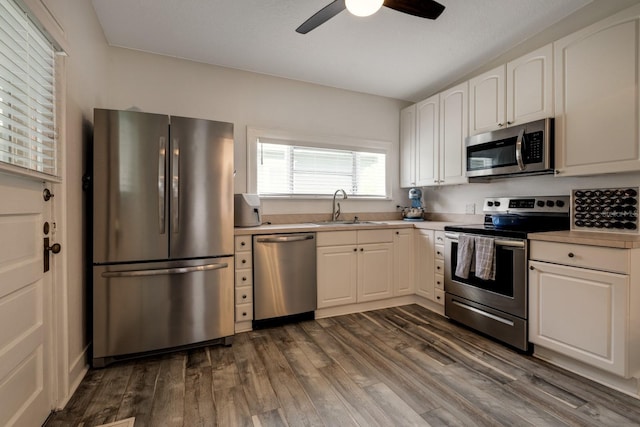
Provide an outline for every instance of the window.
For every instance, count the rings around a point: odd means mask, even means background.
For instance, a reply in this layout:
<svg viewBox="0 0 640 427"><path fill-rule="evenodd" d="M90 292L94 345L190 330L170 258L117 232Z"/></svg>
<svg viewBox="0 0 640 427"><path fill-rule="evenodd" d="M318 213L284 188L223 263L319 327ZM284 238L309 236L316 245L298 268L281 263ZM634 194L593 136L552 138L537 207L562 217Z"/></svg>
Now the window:
<svg viewBox="0 0 640 427"><path fill-rule="evenodd" d="M0 0L0 163L51 176L58 176L57 162L55 102L55 73L56 51L52 45L13 0Z"/></svg>
<svg viewBox="0 0 640 427"><path fill-rule="evenodd" d="M367 198L385 198L389 196L387 180L387 144L378 141L346 140L342 138L323 138L298 136L288 133L250 129L248 133L250 148L249 152L254 161L250 167L255 171L255 183L249 182L250 191L255 192L264 197L313 197L332 196L337 189L343 189L351 196Z"/></svg>

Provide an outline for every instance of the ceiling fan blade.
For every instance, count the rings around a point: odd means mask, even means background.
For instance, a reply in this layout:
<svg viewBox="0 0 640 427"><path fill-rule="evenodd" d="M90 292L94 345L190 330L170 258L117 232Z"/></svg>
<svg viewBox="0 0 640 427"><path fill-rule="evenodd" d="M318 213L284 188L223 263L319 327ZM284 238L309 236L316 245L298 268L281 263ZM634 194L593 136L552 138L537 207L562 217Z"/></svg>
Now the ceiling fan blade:
<svg viewBox="0 0 640 427"><path fill-rule="evenodd" d="M299 33L305 34L319 26L335 16L342 11L346 9L345 0L335 0L309 18L301 25L295 30Z"/></svg>
<svg viewBox="0 0 640 427"><path fill-rule="evenodd" d="M384 0L384 6L388 7L397 11L420 17L434 20L439 17L446 7L433 0Z"/></svg>

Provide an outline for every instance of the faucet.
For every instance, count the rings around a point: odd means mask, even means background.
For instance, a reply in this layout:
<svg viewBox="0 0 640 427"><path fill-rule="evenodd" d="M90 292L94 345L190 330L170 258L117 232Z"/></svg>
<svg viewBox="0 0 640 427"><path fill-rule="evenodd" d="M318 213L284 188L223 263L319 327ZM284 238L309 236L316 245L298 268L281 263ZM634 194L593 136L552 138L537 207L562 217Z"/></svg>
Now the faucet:
<svg viewBox="0 0 640 427"><path fill-rule="evenodd" d="M337 221L339 217L340 213L340 203L336 201L336 197L339 192L342 192L343 196L342 199L347 199L347 195L345 191L343 189L339 189L334 193L333 197L332 214L332 221Z"/></svg>

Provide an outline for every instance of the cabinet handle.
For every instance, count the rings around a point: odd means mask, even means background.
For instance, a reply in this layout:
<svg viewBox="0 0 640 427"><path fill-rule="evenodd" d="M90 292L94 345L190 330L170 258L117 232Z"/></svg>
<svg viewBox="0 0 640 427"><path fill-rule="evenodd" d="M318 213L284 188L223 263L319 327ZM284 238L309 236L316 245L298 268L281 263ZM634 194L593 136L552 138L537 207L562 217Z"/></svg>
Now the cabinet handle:
<svg viewBox="0 0 640 427"><path fill-rule="evenodd" d="M245 259L244 258L241 262L242 264L246 264L247 260Z"/></svg>
<svg viewBox="0 0 640 427"><path fill-rule="evenodd" d="M439 296L438 296L435 298L439 300L442 298Z"/></svg>
<svg viewBox="0 0 640 427"><path fill-rule="evenodd" d="M362 252L365 250L362 248L360 248L360 251Z"/></svg>
<svg viewBox="0 0 640 427"><path fill-rule="evenodd" d="M571 252L569 252L568 255L568 257L572 258L575 257L575 254Z"/></svg>
<svg viewBox="0 0 640 427"><path fill-rule="evenodd" d="M399 231L395 231L397 232L394 234L399 235Z"/></svg>
<svg viewBox="0 0 640 427"><path fill-rule="evenodd" d="M439 180L434 180L434 183L439 183Z"/></svg>
<svg viewBox="0 0 640 427"><path fill-rule="evenodd" d="M242 295L242 299L246 299L247 297L246 293L245 295Z"/></svg>
<svg viewBox="0 0 640 427"><path fill-rule="evenodd" d="M507 125L512 125L513 123L514 122L508 121L507 120Z"/></svg>
<svg viewBox="0 0 640 427"><path fill-rule="evenodd" d="M533 266L529 266L529 270L533 271L534 269L535 271L535 267Z"/></svg>
<svg viewBox="0 0 640 427"><path fill-rule="evenodd" d="M442 268L439 266L436 267L438 271L439 270Z"/></svg>
<svg viewBox="0 0 640 427"><path fill-rule="evenodd" d="M242 281L246 281L247 279L247 277L242 277Z"/></svg>
<svg viewBox="0 0 640 427"><path fill-rule="evenodd" d="M243 317L246 317L247 315L246 311L245 313L244 311L242 314Z"/></svg>
<svg viewBox="0 0 640 427"><path fill-rule="evenodd" d="M498 127L502 127L505 125L502 123L498 123L498 125L497 123Z"/></svg>
<svg viewBox="0 0 640 427"><path fill-rule="evenodd" d="M357 248L354 248L353 251L356 252L357 252Z"/></svg>
<svg viewBox="0 0 640 427"><path fill-rule="evenodd" d="M243 240L241 243L241 246L245 246L246 244Z"/></svg>

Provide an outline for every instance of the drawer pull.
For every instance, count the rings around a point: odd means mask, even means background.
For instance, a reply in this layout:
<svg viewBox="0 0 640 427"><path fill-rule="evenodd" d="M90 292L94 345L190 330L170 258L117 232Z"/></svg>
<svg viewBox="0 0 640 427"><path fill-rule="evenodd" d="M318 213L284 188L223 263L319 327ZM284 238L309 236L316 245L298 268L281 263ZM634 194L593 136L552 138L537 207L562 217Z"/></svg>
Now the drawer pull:
<svg viewBox="0 0 640 427"><path fill-rule="evenodd" d="M353 251L356 252L357 252L357 248L354 248Z"/></svg>
<svg viewBox="0 0 640 427"><path fill-rule="evenodd" d="M247 315L246 311L245 313L244 311L242 314L243 317L246 317Z"/></svg>
<svg viewBox="0 0 640 427"><path fill-rule="evenodd" d="M247 260L245 259L244 258L241 262L242 264L246 264Z"/></svg>
<svg viewBox="0 0 640 427"><path fill-rule="evenodd" d="M438 271L439 270L442 268L439 266L436 267Z"/></svg>
<svg viewBox="0 0 640 427"><path fill-rule="evenodd" d="M575 257L575 254L571 252L569 252L568 255L568 257L572 258Z"/></svg>
<svg viewBox="0 0 640 427"><path fill-rule="evenodd" d="M535 267L533 266L529 266L529 270L533 271L534 269L535 271Z"/></svg>
<svg viewBox="0 0 640 427"><path fill-rule="evenodd" d="M247 277L242 277L242 281L246 281L247 279Z"/></svg>
<svg viewBox="0 0 640 427"><path fill-rule="evenodd" d="M241 244L241 246L245 246L246 244L246 242L242 241Z"/></svg>
<svg viewBox="0 0 640 427"><path fill-rule="evenodd" d="M246 299L247 297L246 293L245 295L242 295L242 299Z"/></svg>

